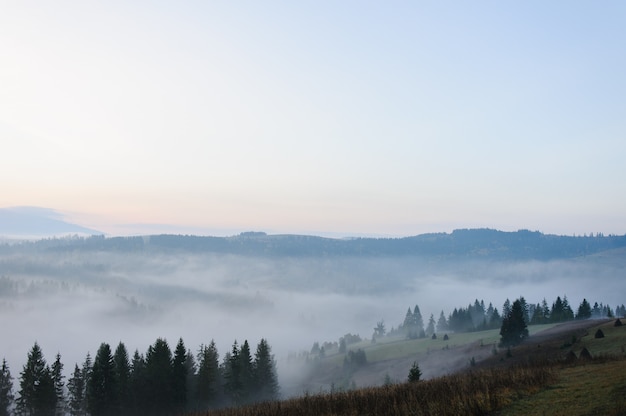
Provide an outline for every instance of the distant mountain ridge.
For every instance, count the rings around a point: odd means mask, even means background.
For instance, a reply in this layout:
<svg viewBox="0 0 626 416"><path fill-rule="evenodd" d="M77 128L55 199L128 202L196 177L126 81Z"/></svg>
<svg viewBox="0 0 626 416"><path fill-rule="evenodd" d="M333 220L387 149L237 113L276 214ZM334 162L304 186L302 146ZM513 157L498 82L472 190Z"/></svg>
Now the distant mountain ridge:
<svg viewBox="0 0 626 416"><path fill-rule="evenodd" d="M102 234L101 232L67 222L63 219L63 215L53 209L37 207L11 207L7 208L0 208L0 236L10 238L39 238L74 234L87 235Z"/></svg>
<svg viewBox="0 0 626 416"><path fill-rule="evenodd" d="M412 256L428 258L466 260L476 259L513 260L572 258L626 247L626 236L559 236L524 230L508 232L491 229L462 229L447 233L433 233L401 238L367 238L339 239L302 235L270 235L258 232L249 232L230 237L218 237L168 234L133 237L113 237L95 236L83 238L48 240L31 243L33 249L66 249L168 253L183 252L229 254L253 256L288 257L325 257L348 256L358 257L377 256Z"/></svg>

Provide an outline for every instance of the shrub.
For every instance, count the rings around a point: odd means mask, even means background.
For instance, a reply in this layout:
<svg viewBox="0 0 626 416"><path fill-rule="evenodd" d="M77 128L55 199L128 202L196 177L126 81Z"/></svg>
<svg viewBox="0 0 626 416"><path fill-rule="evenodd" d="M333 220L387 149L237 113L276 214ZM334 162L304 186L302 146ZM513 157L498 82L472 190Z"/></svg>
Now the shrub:
<svg viewBox="0 0 626 416"><path fill-rule="evenodd" d="M408 381L411 382L416 382L420 380L422 373L419 367L417 362L414 362L409 372L408 377Z"/></svg>

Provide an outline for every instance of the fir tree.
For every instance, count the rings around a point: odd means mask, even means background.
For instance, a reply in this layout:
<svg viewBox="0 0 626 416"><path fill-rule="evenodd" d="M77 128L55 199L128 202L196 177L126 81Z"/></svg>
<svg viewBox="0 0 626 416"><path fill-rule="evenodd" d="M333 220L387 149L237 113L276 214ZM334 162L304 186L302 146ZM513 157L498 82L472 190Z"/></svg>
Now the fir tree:
<svg viewBox="0 0 626 416"><path fill-rule="evenodd" d="M240 403L248 403L253 387L253 365L252 356L248 341L244 339L244 343L241 345L239 356L240 378L241 385L240 398Z"/></svg>
<svg viewBox="0 0 626 416"><path fill-rule="evenodd" d="M444 314L443 310L442 310L439 317L437 324L437 331L440 332L444 332L448 330L448 323Z"/></svg>
<svg viewBox="0 0 626 416"><path fill-rule="evenodd" d="M13 381L6 359L3 359L1 368L0 369L0 416L10 416L10 409L12 405L14 400L14 396L12 392L13 386Z"/></svg>
<svg viewBox="0 0 626 416"><path fill-rule="evenodd" d="M563 302L560 297L561 296L557 296L557 300L553 303L550 315L550 320L552 323L556 323L565 321L565 315L564 311Z"/></svg>
<svg viewBox="0 0 626 416"><path fill-rule="evenodd" d="M83 363L82 368L82 374L84 386L84 392L82 406L82 414L87 416L88 412L88 406L87 393L88 385L90 381L92 373L93 363L89 352L88 352Z"/></svg>
<svg viewBox="0 0 626 416"><path fill-rule="evenodd" d="M220 382L219 363L219 355L214 340L207 346L200 346L197 359L198 363L198 369L196 395L197 408L202 409L206 409L215 406L219 399L218 395Z"/></svg>
<svg viewBox="0 0 626 416"><path fill-rule="evenodd" d="M186 364L187 358L187 351L181 337L175 349L172 367L172 373L173 405L176 412L181 414L187 405L187 373L188 369Z"/></svg>
<svg viewBox="0 0 626 416"><path fill-rule="evenodd" d="M413 315L413 326L418 336L422 338L425 337L423 318L418 305L416 304L414 308Z"/></svg>
<svg viewBox="0 0 626 416"><path fill-rule="evenodd" d="M186 375L186 410L189 411L194 410L195 396L197 388L197 373L196 375L197 368L196 364L195 357L191 350L187 349L185 361Z"/></svg>
<svg viewBox="0 0 626 416"><path fill-rule="evenodd" d="M254 384L255 382L254 399L257 401L269 401L278 399L279 389L276 372L276 367L274 359L271 353L271 348L265 339L262 339L257 346L254 363Z"/></svg>
<svg viewBox="0 0 626 416"><path fill-rule="evenodd" d="M130 414L131 403L130 394L130 384L131 370L129 358L125 345L120 341L113 355L116 382L118 405L118 414L123 415Z"/></svg>
<svg viewBox="0 0 626 416"><path fill-rule="evenodd" d="M432 336L434 333L435 335L435 322L433 314L431 314L429 320L427 327L425 332L427 336Z"/></svg>
<svg viewBox="0 0 626 416"><path fill-rule="evenodd" d="M172 414L173 399L172 376L172 353L166 340L158 337L153 346L150 346L146 355L146 368L148 400L148 408L151 414L157 415L164 414Z"/></svg>
<svg viewBox="0 0 626 416"><path fill-rule="evenodd" d="M27 356L27 363L24 365L23 370L20 374L20 386L19 397L17 400L17 410L19 414L51 416L55 414L56 402L56 394L53 380L50 368L46 364L43 354L39 346L36 342Z"/></svg>
<svg viewBox="0 0 626 416"><path fill-rule="evenodd" d="M524 339L528 336L528 331L526 323L524 319L524 310L521 301L519 300L514 301L509 313L503 320L500 332L501 338L501 346L511 346L519 344Z"/></svg>
<svg viewBox="0 0 626 416"><path fill-rule="evenodd" d="M63 372L63 365L61 362L61 358L60 353L57 353L55 360L51 368L55 391L56 400L56 404L55 415L60 416L65 415L66 411L66 404L64 390L65 385L63 379L64 379Z"/></svg>
<svg viewBox="0 0 626 416"><path fill-rule="evenodd" d="M240 403L241 389L242 391L241 378L240 351L237 341L235 339L230 353L226 354L224 358L224 378L225 380L224 389L232 403L236 404Z"/></svg>
<svg viewBox="0 0 626 416"><path fill-rule="evenodd" d="M135 351L131 363L130 386L130 399L131 414L143 414L148 407L148 386L145 357L136 350Z"/></svg>
<svg viewBox="0 0 626 416"><path fill-rule="evenodd" d="M87 401L89 413L93 416L107 415L116 415L119 409L118 390L115 367L110 345L106 343L102 343L97 351L89 379L87 383Z"/></svg>
<svg viewBox="0 0 626 416"><path fill-rule="evenodd" d="M68 409L71 416L81 416L86 414L84 410L86 409L85 397L85 385L83 373L76 363L75 365L75 369L68 381L67 385L68 391Z"/></svg>
<svg viewBox="0 0 626 416"><path fill-rule="evenodd" d="M588 300L584 299L583 300L579 306L576 315L576 319L582 320L583 319L587 319L591 318L592 314L591 305L586 301Z"/></svg>
<svg viewBox="0 0 626 416"><path fill-rule="evenodd" d="M409 371L408 377L408 381L411 382L416 382L420 381L422 373L417 362L414 362L412 366Z"/></svg>

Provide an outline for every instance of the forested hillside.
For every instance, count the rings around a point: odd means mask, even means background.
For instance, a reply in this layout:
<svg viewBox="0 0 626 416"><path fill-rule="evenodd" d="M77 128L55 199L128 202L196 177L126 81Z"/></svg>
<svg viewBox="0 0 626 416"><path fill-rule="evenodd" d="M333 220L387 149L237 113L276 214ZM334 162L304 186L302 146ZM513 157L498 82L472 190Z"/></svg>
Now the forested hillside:
<svg viewBox="0 0 626 416"><path fill-rule="evenodd" d="M104 237L49 239L18 244L22 249L43 250L104 250L133 252L138 251L165 252L209 252L227 254L266 256L413 256L440 258L467 258L474 257L484 259L515 260L568 258L596 253L601 251L626 247L626 236L603 235L573 236L560 236L522 230L515 232L506 232L488 229L465 229L447 233L426 234L402 238L369 238L337 239L300 235L270 235L260 232L250 232L231 237L219 237L180 235L156 235L140 237ZM6 244L0 248L5 252L13 250L15 246Z"/></svg>

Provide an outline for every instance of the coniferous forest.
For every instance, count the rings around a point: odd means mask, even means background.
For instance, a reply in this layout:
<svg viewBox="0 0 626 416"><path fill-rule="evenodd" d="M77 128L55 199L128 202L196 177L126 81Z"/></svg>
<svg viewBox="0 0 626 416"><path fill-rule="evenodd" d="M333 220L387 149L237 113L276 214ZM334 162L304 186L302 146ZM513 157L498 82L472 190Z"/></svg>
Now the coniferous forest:
<svg viewBox="0 0 626 416"><path fill-rule="evenodd" d="M247 340L240 345L235 340L231 350L225 353L221 361L214 341L206 345L201 345L195 355L180 338L173 351L166 340L159 338L143 354L137 351L130 355L122 341L114 349L108 343L102 343L93 357L87 353L83 364L76 363L67 380L64 375L61 355L57 353L52 364L48 364L40 347L36 341L27 355L27 362L15 380L15 389L12 388L14 379L7 363L4 359L0 371L0 416L13 414L37 416L76 415L106 416L111 415L171 415L246 404L277 399L279 392L275 363L270 346L265 339L261 339L253 353Z"/></svg>

